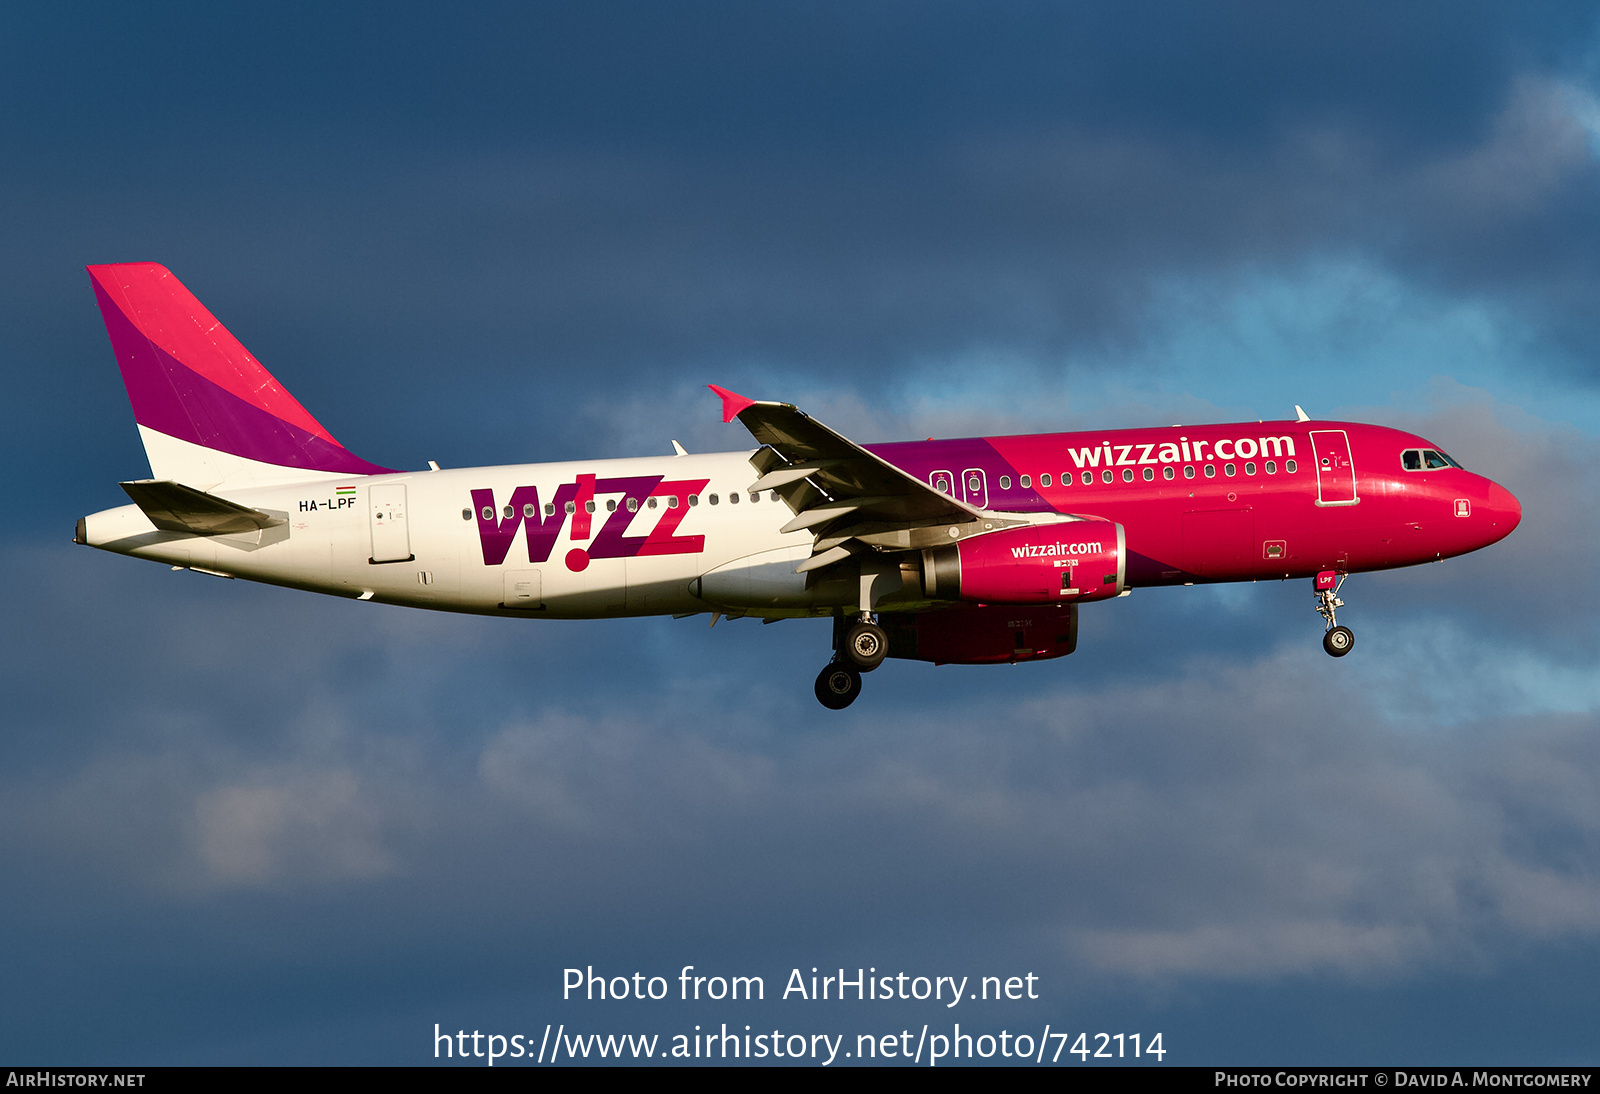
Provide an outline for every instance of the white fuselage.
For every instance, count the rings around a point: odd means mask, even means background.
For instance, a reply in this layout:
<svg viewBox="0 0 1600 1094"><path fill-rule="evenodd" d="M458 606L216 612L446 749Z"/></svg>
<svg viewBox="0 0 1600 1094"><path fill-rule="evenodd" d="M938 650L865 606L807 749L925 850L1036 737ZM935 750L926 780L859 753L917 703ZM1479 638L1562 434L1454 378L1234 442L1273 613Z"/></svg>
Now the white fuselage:
<svg viewBox="0 0 1600 1094"><path fill-rule="evenodd" d="M131 504L86 517L84 538L92 546L182 567L319 592L449 611L570 618L698 612L721 608L761 610L768 614L808 614L853 601L856 582L810 583L794 569L811 554L813 537L808 531L779 532L793 513L770 492L753 501L746 488L758 477L744 452L396 473L214 491L220 497L283 518L288 523L249 534L204 536L157 530L141 509Z"/></svg>

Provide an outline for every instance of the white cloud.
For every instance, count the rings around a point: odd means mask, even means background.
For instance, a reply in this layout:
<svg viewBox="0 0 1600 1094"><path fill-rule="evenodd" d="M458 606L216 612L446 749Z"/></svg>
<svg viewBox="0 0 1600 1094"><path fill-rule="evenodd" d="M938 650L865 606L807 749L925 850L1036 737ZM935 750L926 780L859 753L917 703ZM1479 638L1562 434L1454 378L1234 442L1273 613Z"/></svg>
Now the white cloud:
<svg viewBox="0 0 1600 1094"><path fill-rule="evenodd" d="M251 773L248 781L202 791L195 805L194 828L199 860L210 880L224 886L262 887L277 883L360 881L395 873L398 861L383 844L384 810L351 770L277 770Z"/></svg>

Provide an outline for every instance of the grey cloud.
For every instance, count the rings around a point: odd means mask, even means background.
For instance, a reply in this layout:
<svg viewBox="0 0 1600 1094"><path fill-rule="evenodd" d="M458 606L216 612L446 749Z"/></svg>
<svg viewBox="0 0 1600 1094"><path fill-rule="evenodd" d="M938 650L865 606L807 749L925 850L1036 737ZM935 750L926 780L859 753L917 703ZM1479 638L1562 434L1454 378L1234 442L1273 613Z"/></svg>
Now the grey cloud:
<svg viewBox="0 0 1600 1094"><path fill-rule="evenodd" d="M58 795L13 800L7 830L48 836L65 860L91 863L137 808L167 810L166 824L138 834L132 872L197 901L207 889L367 888L384 878L404 891L449 887L497 921L532 888L552 931L576 931L638 876L650 877L651 903L684 927L715 904L778 930L805 906L815 929L876 932L852 910L867 890L881 922L916 918L934 877L945 920L1058 938L1061 960L1109 977L1267 979L1294 973L1388 979L1522 938L1589 937L1596 929L1592 718L1523 717L1429 731L1381 715L1362 698L1366 678L1290 652L1238 665L1199 657L1173 679L1142 683L1111 676L1090 687L1047 688L1007 707L961 697L953 675L885 720L866 712L819 736L808 708L773 708L754 726L736 703L640 705L644 695L614 696L588 714L559 707L451 737L414 726L397 740L379 718L348 722L333 753L314 736L293 735L270 765L207 741L144 739L66 779ZM513 861L535 872L486 885ZM62 810L48 801L71 802L72 826L49 823Z"/></svg>

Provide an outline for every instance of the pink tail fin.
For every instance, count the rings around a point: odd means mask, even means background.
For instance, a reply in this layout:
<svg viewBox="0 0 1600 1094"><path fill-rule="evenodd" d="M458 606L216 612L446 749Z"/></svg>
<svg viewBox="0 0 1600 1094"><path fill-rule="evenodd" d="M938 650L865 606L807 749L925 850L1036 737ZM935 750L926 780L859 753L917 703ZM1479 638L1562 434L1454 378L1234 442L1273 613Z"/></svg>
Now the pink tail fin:
<svg viewBox="0 0 1600 1094"><path fill-rule="evenodd" d="M278 471L302 471L316 474L363 475L388 471L354 456L334 439L166 268L154 262L88 266L98 301L156 477L183 481L263 478L256 464ZM174 446L151 436L150 432L184 443ZM195 455L187 446L196 446L204 452Z"/></svg>

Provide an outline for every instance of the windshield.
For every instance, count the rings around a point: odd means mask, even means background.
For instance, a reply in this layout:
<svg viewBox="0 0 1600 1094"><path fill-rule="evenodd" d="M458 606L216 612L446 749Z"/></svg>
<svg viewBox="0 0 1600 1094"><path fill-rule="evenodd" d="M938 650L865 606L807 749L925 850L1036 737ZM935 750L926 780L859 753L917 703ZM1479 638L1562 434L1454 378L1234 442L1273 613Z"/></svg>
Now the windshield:
<svg viewBox="0 0 1600 1094"><path fill-rule="evenodd" d="M1461 464L1447 454L1437 449L1408 449L1401 453L1402 467L1409 471L1419 471L1451 467L1463 469Z"/></svg>

